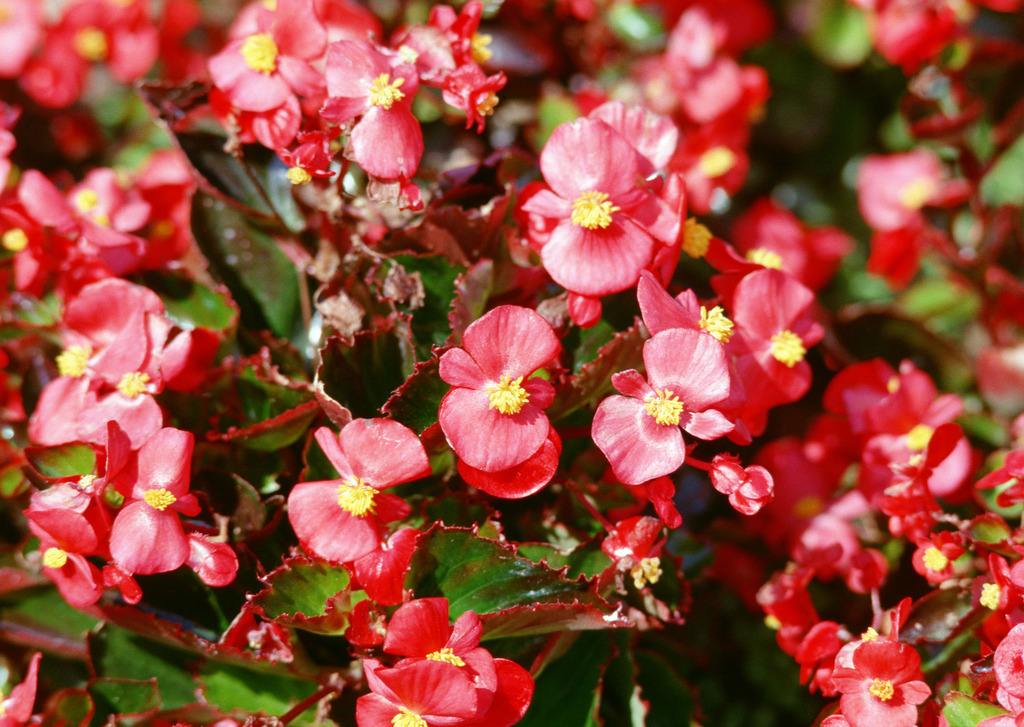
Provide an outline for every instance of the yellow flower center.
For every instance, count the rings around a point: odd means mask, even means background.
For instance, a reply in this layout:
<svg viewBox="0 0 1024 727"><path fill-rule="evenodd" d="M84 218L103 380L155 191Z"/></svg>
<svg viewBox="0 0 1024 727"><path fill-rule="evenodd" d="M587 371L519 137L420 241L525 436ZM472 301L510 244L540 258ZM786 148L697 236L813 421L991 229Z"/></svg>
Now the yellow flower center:
<svg viewBox="0 0 1024 727"><path fill-rule="evenodd" d="M502 375L498 383L491 383L486 389L489 401L488 407L506 415L517 415L529 400L529 394L521 385L523 377L512 379L507 375Z"/></svg>
<svg viewBox="0 0 1024 727"><path fill-rule="evenodd" d="M682 248L685 253L691 257L697 259L702 258L707 252L712 235L709 229L692 217L686 220L684 226L684 238Z"/></svg>
<svg viewBox="0 0 1024 727"><path fill-rule="evenodd" d="M291 184L296 186L308 184L312 179L312 175L306 170L299 166L292 166L287 171L286 175Z"/></svg>
<svg viewBox="0 0 1024 727"><path fill-rule="evenodd" d="M813 495L807 495L797 501L792 510L796 516L802 518L811 518L823 511L824 507L824 503L820 497Z"/></svg>
<svg viewBox="0 0 1024 727"><path fill-rule="evenodd" d="M949 562L948 558L942 551L935 547L930 547L924 553L922 557L923 564L927 570L934 572L941 572L948 566Z"/></svg>
<svg viewBox="0 0 1024 727"><path fill-rule="evenodd" d="M684 403L669 389L655 390L654 395L648 397L644 402L644 407L647 413L654 419L657 424L664 426L679 426L681 415L684 409Z"/></svg>
<svg viewBox="0 0 1024 727"><path fill-rule="evenodd" d="M491 91L476 107L477 112L482 116L489 116L493 115L495 109L499 102L498 96Z"/></svg>
<svg viewBox="0 0 1024 727"><path fill-rule="evenodd" d="M61 376L76 378L83 376L85 374L89 359L91 355L90 347L74 345L69 347L56 357L56 365Z"/></svg>
<svg viewBox="0 0 1024 727"><path fill-rule="evenodd" d="M699 324L700 328L708 333L722 343L727 343L733 335L734 329L734 324L725 314L721 306L715 306L709 310L705 306L701 306Z"/></svg>
<svg viewBox="0 0 1024 727"><path fill-rule="evenodd" d="M900 379L895 376L890 377L886 384L886 389L889 394L893 394L900 390Z"/></svg>
<svg viewBox="0 0 1024 727"><path fill-rule="evenodd" d="M28 246L29 238L23 229L19 228L12 228L3 233L0 243L7 250L15 253L20 252Z"/></svg>
<svg viewBox="0 0 1024 727"><path fill-rule="evenodd" d="M4 23L11 18L13 14L10 8L6 3L0 2L0 24ZM0 699L2 699L2 692L0 692ZM0 716L2 716L4 712L0 712Z"/></svg>
<svg viewBox="0 0 1024 727"><path fill-rule="evenodd" d="M589 230L608 228L612 221L612 215L620 209L611 202L608 194L596 191L588 191L580 194L574 202L570 220L578 226Z"/></svg>
<svg viewBox="0 0 1024 727"><path fill-rule="evenodd" d="M80 477L76 485L77 488L81 490L89 490L97 479L97 475L93 474L85 474Z"/></svg>
<svg viewBox="0 0 1024 727"><path fill-rule="evenodd" d="M277 0L262 0L262 5L269 11L273 12L277 10Z"/></svg>
<svg viewBox="0 0 1024 727"><path fill-rule="evenodd" d="M385 110L390 110L395 103L405 98L405 94L400 89L406 80L400 76L392 81L389 73L382 73L371 82L369 93L369 103L374 106L379 107Z"/></svg>
<svg viewBox="0 0 1024 727"><path fill-rule="evenodd" d="M419 715L404 707L401 707L396 715L392 718L391 723L393 727L428 727L428 723Z"/></svg>
<svg viewBox="0 0 1024 727"><path fill-rule="evenodd" d="M907 185L902 191L900 198L901 203L908 209L915 210L919 209L925 205L935 192L935 184L930 178L919 178Z"/></svg>
<svg viewBox="0 0 1024 727"><path fill-rule="evenodd" d="M862 633L860 638L862 642L868 642L877 640L879 637L877 630L873 627L868 627L866 631Z"/></svg>
<svg viewBox="0 0 1024 727"><path fill-rule="evenodd" d="M890 700L894 695L894 687L892 682L888 680L874 679L869 687L869 693L880 701L885 702Z"/></svg>
<svg viewBox="0 0 1024 727"><path fill-rule="evenodd" d="M76 52L84 59L91 62L103 61L107 57L109 50L109 46L107 38L104 32L98 28L92 26L83 28L77 32L73 39L73 46Z"/></svg>
<svg viewBox="0 0 1024 727"><path fill-rule="evenodd" d="M982 587L982 591L979 600L981 605L992 610L997 610L1000 604L1001 590L998 584L992 583L985 583Z"/></svg>
<svg viewBox="0 0 1024 727"><path fill-rule="evenodd" d="M164 511L177 500L175 495L165 488L156 488L145 491L143 495L143 500L151 507L159 511Z"/></svg>
<svg viewBox="0 0 1024 727"><path fill-rule="evenodd" d="M660 559L656 557L644 558L630 569L630 574L633 579L634 585L637 589L641 589L648 583L653 584L657 583L662 574L662 570L660 566Z"/></svg>
<svg viewBox="0 0 1024 727"><path fill-rule="evenodd" d="M152 235L157 238L168 238L175 232L175 226L173 222L167 219L162 219L155 223L152 228Z"/></svg>
<svg viewBox="0 0 1024 727"><path fill-rule="evenodd" d="M723 175L730 171L735 165L737 160L736 154L730 149L724 146L718 146L705 151L701 156L698 162L698 167L701 173L706 177L711 178L715 178Z"/></svg>
<svg viewBox="0 0 1024 727"><path fill-rule="evenodd" d="M99 196L96 191L89 189L82 189L75 194L73 200L73 204L79 213L86 214L92 211L98 206L99 200Z"/></svg>
<svg viewBox="0 0 1024 727"><path fill-rule="evenodd" d="M745 257L749 261L762 266L766 268L778 270L782 269L783 262L781 256L777 253L762 247L758 247L747 252Z"/></svg>
<svg viewBox="0 0 1024 727"><path fill-rule="evenodd" d="M779 332L771 337L771 355L778 361L786 366L791 368L803 360L806 353L806 349L801 338L796 334L787 329Z"/></svg>
<svg viewBox="0 0 1024 727"><path fill-rule="evenodd" d="M934 432L933 428L924 424L919 424L912 428L906 435L907 446L912 450L916 452L924 451L928 445Z"/></svg>
<svg viewBox="0 0 1024 727"><path fill-rule="evenodd" d="M764 622L765 626L774 631L776 631L780 629L782 625L781 621L775 616L770 614L764 617Z"/></svg>
<svg viewBox="0 0 1024 727"><path fill-rule="evenodd" d="M277 71L277 58L279 54L279 50L271 35L264 33L257 33L248 36L242 45L240 52L246 64L250 69L268 75Z"/></svg>
<svg viewBox="0 0 1024 727"><path fill-rule="evenodd" d="M67 563L68 557L67 553L62 549L55 547L50 547L43 553L42 560L43 567L54 569L58 569L63 567Z"/></svg>
<svg viewBox="0 0 1024 727"><path fill-rule="evenodd" d="M488 34L476 33L471 40L471 52L473 60L482 64L489 60L492 56L492 52L489 47L492 41L492 36Z"/></svg>
<svg viewBox="0 0 1024 727"><path fill-rule="evenodd" d="M353 476L339 485L336 491L338 507L357 517L362 517L368 514L373 514L376 506L375 500L376 490L364 482L361 478Z"/></svg>
<svg viewBox="0 0 1024 727"><path fill-rule="evenodd" d="M464 660L455 654L450 647L445 647L441 649L430 653L426 657L426 659L434 661L446 663L459 667L465 666Z"/></svg>
<svg viewBox="0 0 1024 727"><path fill-rule="evenodd" d="M150 379L148 374L141 372L131 372L123 375L117 386L118 391L124 396L130 399L133 399L146 392L146 387Z"/></svg>

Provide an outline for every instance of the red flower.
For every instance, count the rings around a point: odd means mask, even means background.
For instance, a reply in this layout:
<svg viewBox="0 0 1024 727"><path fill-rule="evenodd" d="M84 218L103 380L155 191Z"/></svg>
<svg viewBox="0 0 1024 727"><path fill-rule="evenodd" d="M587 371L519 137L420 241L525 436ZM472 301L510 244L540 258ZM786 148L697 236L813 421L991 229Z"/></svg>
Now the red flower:
<svg viewBox="0 0 1024 727"><path fill-rule="evenodd" d="M930 584L939 584L952 577L954 573L954 562L966 552L964 537L960 533L953 531L944 531L932 534L927 540L922 540L917 546L912 558L913 567L919 574L927 579Z"/></svg>
<svg viewBox="0 0 1024 727"><path fill-rule="evenodd" d="M939 194L944 171L940 161L931 151L921 149L901 154L868 156L861 164L857 179L858 200L863 217L875 231L891 231L909 227L919 227L922 220L920 210Z"/></svg>
<svg viewBox="0 0 1024 727"><path fill-rule="evenodd" d="M733 508L745 515L754 515L766 504L774 500L774 484L771 472L758 465L743 467L734 455L715 455L709 475L712 483L716 490L729 497L729 501Z"/></svg>
<svg viewBox="0 0 1024 727"><path fill-rule="evenodd" d="M324 426L316 431L315 438L339 475L338 479L296 484L288 498L288 517L304 549L319 557L336 562L350 562L373 552L381 544L383 524L407 517L410 507L398 497L381 491L387 488L422 477L430 471L426 454L416 434L403 425L387 419L357 419L347 424L337 436Z"/></svg>
<svg viewBox="0 0 1024 727"><path fill-rule="evenodd" d="M5 699L0 699L0 726L5 727L19 727L30 722L33 714L33 707L36 696L39 664L42 656L40 652L36 652L31 658L28 669L22 681L13 688L9 696Z"/></svg>
<svg viewBox="0 0 1024 727"><path fill-rule="evenodd" d="M733 335L734 329L733 323L725 314L720 306L708 307L700 304L693 290L685 290L674 298L670 296L652 274L645 271L640 277L637 287L637 298L645 326L652 335L674 328L682 328L704 331L722 343L727 343Z"/></svg>
<svg viewBox="0 0 1024 727"><path fill-rule="evenodd" d="M356 704L356 719L358 727L437 727L461 724L477 714L477 691L463 670L449 663L430 660L416 661L392 668L383 668L377 660L367 659L362 662L371 693L360 697Z"/></svg>
<svg viewBox="0 0 1024 727"><path fill-rule="evenodd" d="M134 475L123 484L128 501L115 518L110 534L110 551L114 562L127 573L143 575L172 571L186 563L190 555L190 544L180 521L179 513L189 516L198 515L200 508L195 496L188 492L194 439L192 433L172 428L163 428L151 437L139 450Z"/></svg>
<svg viewBox="0 0 1024 727"><path fill-rule="evenodd" d="M20 74L42 34L42 7L38 0L6 0L4 6L4 15L0 25L0 47L4 48L4 52L0 58L0 78L15 78Z"/></svg>
<svg viewBox="0 0 1024 727"><path fill-rule="evenodd" d="M375 46L363 41L338 41L330 45L327 53L326 72L328 99L321 110L321 116L330 123L347 124L358 118L350 133L348 155L370 175L379 179L407 181L414 175L423 152L422 131L410 108L419 83L414 68L397 57L386 55Z"/></svg>
<svg viewBox="0 0 1024 727"><path fill-rule="evenodd" d="M538 369L554 360L560 349L560 344L549 324L533 310L516 306L498 306L470 325L463 334L463 347L450 349L440 359L440 377L453 387L442 401L439 412L439 422L447 440L459 458L475 469L496 473L519 465L535 455L549 439L550 424L543 411L553 401L554 389L546 380L532 376Z"/></svg>
<svg viewBox="0 0 1024 727"><path fill-rule="evenodd" d="M381 605L394 605L402 603L404 594L404 580L412 559L420 532L413 528L401 528L390 536L386 541L382 541L377 549L353 561L352 569L359 584L373 601Z"/></svg>
<svg viewBox="0 0 1024 727"><path fill-rule="evenodd" d="M900 642L879 639L862 643L852 654L852 668L838 668L833 674L833 680L842 697L840 703L842 712L852 727L877 727L882 724L891 727L912 727L917 724L917 706L926 700L931 692L927 684L921 680L920 657L912 647Z"/></svg>
<svg viewBox="0 0 1024 727"><path fill-rule="evenodd" d="M314 12L312 0L278 0L276 12L257 14L254 32L242 38L236 38L209 61L210 74L215 85L227 95L233 106L244 111L267 112L282 106L296 94L307 97L318 97L323 91L323 76L309 62L321 56L326 45L326 32Z"/></svg>
<svg viewBox="0 0 1024 727"><path fill-rule="evenodd" d="M443 97L445 102L463 111L466 115L466 129L471 128L475 123L477 133L483 133L486 118L492 115L498 103L497 92L504 88L507 78L503 72L488 76L475 64L461 66L447 76L444 85Z"/></svg>
<svg viewBox="0 0 1024 727"><path fill-rule="evenodd" d="M650 163L623 135L601 120L588 118L559 126L547 141L540 157L541 170L549 188L533 195L522 208L554 225L541 250L541 256L546 270L557 283L572 292L593 297L621 291L635 284L641 271L650 264L659 242L653 235L661 231L655 226L662 214L661 204L643 180L651 170Z"/></svg>
<svg viewBox="0 0 1024 727"><path fill-rule="evenodd" d="M31 530L40 540L39 550L44 574L51 579L67 602L76 607L90 606L100 598L103 589L101 571L86 558L106 552L106 532L97 530L94 513L89 513L93 498L71 485L59 485L33 495L32 504L25 512Z"/></svg>
<svg viewBox="0 0 1024 727"><path fill-rule="evenodd" d="M681 429L701 439L716 439L734 427L714 406L729 395L730 377L723 347L713 338L689 329L676 328L660 332L644 344L643 353L647 379L633 369L612 376L612 384L623 396L611 396L602 401L595 414L592 429L593 440L606 456L617 478L625 484L639 484L673 472L684 463L686 451Z"/></svg>
<svg viewBox="0 0 1024 727"><path fill-rule="evenodd" d="M561 440L553 427L549 429L547 439L535 453L522 462L509 468L491 472L474 468L461 459L457 461L457 468L460 475L467 483L492 496L509 499L517 499L526 497L539 491L551 480L557 469L562 448Z"/></svg>
<svg viewBox="0 0 1024 727"><path fill-rule="evenodd" d="M615 562L620 570L629 572L635 587L639 589L658 582L662 574L660 554L664 544L662 536L662 524L659 519L645 516L637 516L616 523L601 544L602 551Z"/></svg>

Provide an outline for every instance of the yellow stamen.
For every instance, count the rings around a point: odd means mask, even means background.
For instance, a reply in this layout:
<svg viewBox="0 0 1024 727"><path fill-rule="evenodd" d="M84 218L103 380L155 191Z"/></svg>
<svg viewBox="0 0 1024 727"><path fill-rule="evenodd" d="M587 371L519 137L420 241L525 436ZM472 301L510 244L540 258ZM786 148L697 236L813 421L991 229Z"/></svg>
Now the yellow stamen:
<svg viewBox="0 0 1024 727"><path fill-rule="evenodd" d="M99 196L96 191L87 188L79 191L74 195L73 204L78 212L85 214L89 213L97 207L99 202Z"/></svg>
<svg viewBox="0 0 1024 727"><path fill-rule="evenodd" d="M797 517L810 519L824 510L824 503L820 497L813 495L807 495L797 501L793 508L793 512Z"/></svg>
<svg viewBox="0 0 1024 727"><path fill-rule="evenodd" d="M895 692L893 683L888 680L874 679L871 684L868 691L873 696L883 702L889 701L893 697Z"/></svg>
<svg viewBox="0 0 1024 727"><path fill-rule="evenodd" d="M262 5L269 11L273 12L277 10L277 0L262 0Z"/></svg>
<svg viewBox="0 0 1024 727"><path fill-rule="evenodd" d="M700 171L705 177L712 178L716 178L725 174L731 170L735 165L737 161L736 155L730 148L723 146L718 146L705 151L701 156L698 162L698 167Z"/></svg>
<svg viewBox="0 0 1024 727"><path fill-rule="evenodd" d="M764 621L765 626L774 631L776 631L780 629L782 625L780 620L775 616L771 614L765 616Z"/></svg>
<svg viewBox="0 0 1024 727"><path fill-rule="evenodd" d="M257 33L248 36L242 45L240 52L247 66L252 70L269 75L277 71L277 58L279 54L279 50L274 40L268 33Z"/></svg>
<svg viewBox="0 0 1024 727"><path fill-rule="evenodd" d="M391 723L393 727L428 727L428 723L419 715L404 707L401 707L396 715L392 718Z"/></svg>
<svg viewBox="0 0 1024 727"><path fill-rule="evenodd" d="M906 438L908 448L916 452L924 451L928 445L934 432L933 428L924 424L918 424L907 433Z"/></svg>
<svg viewBox="0 0 1024 727"><path fill-rule="evenodd" d="M771 337L771 355L779 362L790 368L803 360L806 353L806 349L801 338L796 334L787 329L779 332Z"/></svg>
<svg viewBox="0 0 1024 727"><path fill-rule="evenodd" d="M868 642L877 640L879 637L877 630L873 627L868 627L866 631L862 633L860 638L862 642Z"/></svg>
<svg viewBox="0 0 1024 727"><path fill-rule="evenodd" d="M454 653L452 648L445 647L441 649L430 653L426 657L426 659L434 661L446 663L459 667L465 666L465 661Z"/></svg>
<svg viewBox="0 0 1024 727"><path fill-rule="evenodd" d="M927 549L922 556L923 563L926 569L932 572L940 572L946 569L949 563L948 557L940 550L934 546Z"/></svg>
<svg viewBox="0 0 1024 727"><path fill-rule="evenodd" d="M159 511L164 511L178 499L175 495L165 488L156 488L145 491L143 495L143 500L151 507Z"/></svg>
<svg viewBox="0 0 1024 727"><path fill-rule="evenodd" d="M43 554L42 559L42 563L44 567L55 569L61 568L67 563L68 557L67 553L62 549L55 547L49 547Z"/></svg>
<svg viewBox="0 0 1024 727"><path fill-rule="evenodd" d="M708 333L722 343L727 343L732 337L734 330L734 324L725 314L721 306L715 306L709 310L705 306L701 306L699 324L700 328Z"/></svg>
<svg viewBox="0 0 1024 727"><path fill-rule="evenodd" d="M529 393L521 385L524 377L512 379L507 375L502 375L497 383L489 384L486 389L489 401L488 407L506 415L517 415L529 400Z"/></svg>
<svg viewBox="0 0 1024 727"><path fill-rule="evenodd" d="M106 59L109 51L109 46L107 38L104 32L98 28L92 26L83 28L77 32L73 39L73 46L76 52L84 59L91 62L98 62Z"/></svg>
<svg viewBox="0 0 1024 727"><path fill-rule="evenodd" d="M402 61L409 64L415 64L419 57L419 53L414 49L407 45L404 44L398 48L398 54Z"/></svg>
<svg viewBox="0 0 1024 727"><path fill-rule="evenodd" d="M475 33L471 40L471 52L473 60L481 64L489 60L493 54L489 47L493 37L489 34Z"/></svg>
<svg viewBox="0 0 1024 727"><path fill-rule="evenodd" d="M779 254L775 252L762 247L758 247L747 252L745 256L748 261L758 264L766 268L778 270L782 269L783 260Z"/></svg>
<svg viewBox="0 0 1024 727"><path fill-rule="evenodd" d="M985 583L982 587L982 591L978 602L983 606L992 610L997 610L1000 604L1001 590L999 585L994 583Z"/></svg>
<svg viewBox="0 0 1024 727"><path fill-rule="evenodd" d="M610 226L612 221L612 215L621 209L610 202L608 194L596 191L588 191L580 194L574 202L571 217L572 223L587 230L604 229Z"/></svg>
<svg viewBox="0 0 1024 727"><path fill-rule="evenodd" d="M56 357L56 365L61 376L76 378L83 376L86 371L91 352L90 347L74 345L68 348Z"/></svg>
<svg viewBox="0 0 1024 727"><path fill-rule="evenodd" d="M886 384L886 389L889 394L893 394L900 390L900 379L895 376L890 377Z"/></svg>
<svg viewBox="0 0 1024 727"><path fill-rule="evenodd" d="M148 374L141 372L131 372L123 375L117 386L118 391L124 396L130 399L133 399L146 392L146 388L150 378Z"/></svg>
<svg viewBox="0 0 1024 727"><path fill-rule="evenodd" d="M15 253L23 251L29 245L29 238L23 229L19 228L12 228L3 233L0 243L7 250Z"/></svg>
<svg viewBox="0 0 1024 727"><path fill-rule="evenodd" d="M152 228L152 235L156 238L168 238L175 232L175 226L173 222L167 219L162 219L155 223Z"/></svg>
<svg viewBox="0 0 1024 727"><path fill-rule="evenodd" d="M489 116L493 115L495 109L499 102L498 96L491 91L476 107L477 112L482 116Z"/></svg>
<svg viewBox="0 0 1024 727"><path fill-rule="evenodd" d="M915 210L919 209L925 205L931 198L935 191L935 184L930 178L918 178L906 186L902 191L900 198L901 203L908 209Z"/></svg>
<svg viewBox="0 0 1024 727"><path fill-rule="evenodd" d="M703 257L707 252L712 235L709 229L692 217L686 220L684 226L684 239L682 247L683 251L692 258L698 259Z"/></svg>
<svg viewBox="0 0 1024 727"><path fill-rule="evenodd" d="M0 24L2 24L9 20L13 15L13 14L10 8L6 3L0 2ZM0 692L0 702L2 702L2 692ZM3 717L3 712L0 712L0 717Z"/></svg>
<svg viewBox="0 0 1024 727"><path fill-rule="evenodd" d="M645 558L631 568L630 574L633 579L634 585L637 589L641 589L648 583L653 584L657 583L662 574L659 557Z"/></svg>
<svg viewBox="0 0 1024 727"><path fill-rule="evenodd" d="M392 81L389 73L382 73L371 82L368 99L370 104L389 111L395 103L405 98L405 94L399 89L405 82L405 78L399 77Z"/></svg>
<svg viewBox="0 0 1024 727"><path fill-rule="evenodd" d="M291 184L297 186L309 183L312 179L312 175L306 170L299 166L292 166L287 171L286 175Z"/></svg>
<svg viewBox="0 0 1024 727"><path fill-rule="evenodd" d="M376 490L358 477L352 476L336 488L337 503L340 508L357 517L362 517L375 512L376 504L375 500Z"/></svg>
<svg viewBox="0 0 1024 727"><path fill-rule="evenodd" d="M86 474L81 476L76 484L76 487L81 490L89 490L97 478L97 475L93 474Z"/></svg>
<svg viewBox="0 0 1024 727"><path fill-rule="evenodd" d="M644 402L644 407L647 413L654 419L657 424L664 426L678 426L684 409L684 403L669 389L655 390L654 395L648 397Z"/></svg>

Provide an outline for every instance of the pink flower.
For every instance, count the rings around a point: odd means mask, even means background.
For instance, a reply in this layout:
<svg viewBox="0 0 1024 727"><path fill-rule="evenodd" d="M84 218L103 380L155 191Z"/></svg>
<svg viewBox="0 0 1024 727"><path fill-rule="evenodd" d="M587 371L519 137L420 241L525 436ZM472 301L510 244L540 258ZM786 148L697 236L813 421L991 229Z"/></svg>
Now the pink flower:
<svg viewBox="0 0 1024 727"><path fill-rule="evenodd" d="M644 344L643 355L647 379L634 370L619 372L612 377L612 384L623 396L611 396L602 401L595 414L592 429L593 440L609 460L616 477L625 484L639 484L673 472L684 463L686 451L681 429L701 439L714 439L730 431L734 426L713 406L727 398L730 387L730 376L723 346L713 338L689 329L675 328L660 332Z"/></svg>
<svg viewBox="0 0 1024 727"><path fill-rule="evenodd" d="M312 0L278 0L276 12L257 14L255 32L233 40L219 53L210 59L209 68L214 84L228 95L232 104L243 111L266 112L284 105L295 94L307 97L317 97L323 90L323 76L310 65L310 61L322 56L326 43L326 32L314 12Z"/></svg>
<svg viewBox="0 0 1024 727"><path fill-rule="evenodd" d="M377 660L367 659L362 662L371 693L360 697L356 705L356 719L358 727L392 727L403 724L436 726L461 724L478 713L477 691L469 677L458 667L442 661L424 660L384 669Z"/></svg>
<svg viewBox="0 0 1024 727"><path fill-rule="evenodd" d="M42 8L38 0L5 0L0 27L0 47L4 48L4 52L0 58L0 78L14 78L20 74L42 34Z"/></svg>
<svg viewBox="0 0 1024 727"><path fill-rule="evenodd" d="M717 455L712 462L710 473L711 482L717 491L728 496L733 508L745 515L754 515L766 504L774 500L774 483L771 473L759 465L743 467L733 455Z"/></svg>
<svg viewBox="0 0 1024 727"><path fill-rule="evenodd" d="M541 250L541 257L547 271L556 282L572 292L593 297L621 291L635 284L641 271L650 264L659 243L651 231L664 215L658 200L643 180L651 170L651 165L624 136L603 121L587 118L559 126L546 143L540 159L541 170L549 188L532 196L523 208L527 212L550 221L554 226Z"/></svg>
<svg viewBox="0 0 1024 727"><path fill-rule="evenodd" d="M552 401L555 391L547 381L532 376L538 369L552 361L559 354L560 344L549 324L533 310L516 306L501 306L490 311L467 328L464 334L462 347L450 349L440 359L440 375L442 379L453 387L442 401L439 412L439 422L447 440L459 458L473 468L493 473L515 467L536 454L549 438L550 423L543 411Z"/></svg>
<svg viewBox="0 0 1024 727"><path fill-rule="evenodd" d="M42 656L41 652L36 652L31 658L28 669L23 680L12 689L10 695L5 699L0 699L0 726L5 727L19 727L28 723L32 720L34 703L36 696L39 664Z"/></svg>
<svg viewBox="0 0 1024 727"><path fill-rule="evenodd" d="M374 602L381 605L396 605L402 603L404 595L404 580L412 559L420 533L415 528L401 528L392 534L386 541L382 540L378 548L352 562L352 570L358 583Z"/></svg>
<svg viewBox="0 0 1024 727"><path fill-rule="evenodd" d="M316 556L336 562L350 562L372 553L381 544L383 524L407 517L409 506L397 496L382 492L386 488L417 479L429 473L430 469L426 454L416 434L402 424L386 419L357 419L347 424L337 436L324 426L316 431L315 438L339 475L338 479L297 484L288 497L288 516L294 530L304 548Z"/></svg>
<svg viewBox="0 0 1024 727"><path fill-rule="evenodd" d="M869 225L876 231L891 231L911 226L918 227L921 222L920 210L939 194L943 175L942 164L935 154L925 149L919 149L914 151L900 154L868 156L861 164L857 179L858 200L861 213Z"/></svg>
<svg viewBox="0 0 1024 727"><path fill-rule="evenodd" d="M92 498L70 485L64 485L34 494L31 505L25 512L31 530L41 540L39 549L44 574L51 579L67 602L77 608L94 604L102 594L102 577L99 570L86 557L103 554L107 544L99 539L106 533L99 533L87 514Z"/></svg>
<svg viewBox="0 0 1024 727"><path fill-rule="evenodd" d="M189 559L191 547L178 515L195 516L200 512L199 502L188 492L194 439L192 433L172 428L163 428L146 441L138 452L135 476L123 483L128 501L118 514L111 529L110 550L114 563L128 573L143 575L167 572L177 569Z"/></svg>
<svg viewBox="0 0 1024 727"><path fill-rule="evenodd" d="M415 69L397 57L387 56L375 46L363 41L343 41L331 43L327 53L326 72L328 99L321 110L321 116L330 123L346 124L358 118L350 133L348 154L371 176L385 180L409 180L415 173L423 152L423 138L419 123L412 114L411 106L418 84Z"/></svg>
<svg viewBox="0 0 1024 727"><path fill-rule="evenodd" d="M833 674L833 680L841 695L841 710L851 727L876 727L881 724L890 727L912 727L917 724L917 705L925 701L931 692L927 684L921 680L920 658L913 648L901 642L880 639L860 644L852 654L852 668L837 668Z"/></svg>

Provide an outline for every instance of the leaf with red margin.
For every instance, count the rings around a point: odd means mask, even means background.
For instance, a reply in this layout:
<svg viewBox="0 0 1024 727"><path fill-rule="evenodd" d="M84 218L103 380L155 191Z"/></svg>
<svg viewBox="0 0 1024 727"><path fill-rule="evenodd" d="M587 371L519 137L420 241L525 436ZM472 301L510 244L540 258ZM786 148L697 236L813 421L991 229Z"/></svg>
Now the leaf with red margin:
<svg viewBox="0 0 1024 727"><path fill-rule="evenodd" d="M924 642L933 643L945 642L969 624L974 606L970 589L948 589L946 590L932 591L914 603L903 627L900 632L900 639L912 645L917 645Z"/></svg>
<svg viewBox="0 0 1024 727"><path fill-rule="evenodd" d="M86 690L77 688L66 688L53 693L47 700L42 711L42 727L83 727L89 724L96 710L92 699Z"/></svg>
<svg viewBox="0 0 1024 727"><path fill-rule="evenodd" d="M611 391L610 376L616 372L632 368L642 368L642 345L647 333L638 319L627 329L617 333L610 341L599 349L595 358L579 368L578 372L569 376L561 386L553 404L548 411L549 417L554 420L564 417L593 402Z"/></svg>
<svg viewBox="0 0 1024 727"><path fill-rule="evenodd" d="M438 408L449 387L439 376L438 369L439 365L436 359L417 364L413 372L399 388L395 390L383 405L381 411L420 434L438 420Z"/></svg>
<svg viewBox="0 0 1024 727"><path fill-rule="evenodd" d="M468 610L477 612L484 622L485 638L494 638L540 634L566 630L585 630L627 627L631 623L597 593L593 582L583 578L569 578L566 568L555 570L519 555L514 545L480 536L476 528L456 528L436 525L422 536L406 581L417 597L440 596L448 598L450 613L453 618Z"/></svg>
<svg viewBox="0 0 1024 727"><path fill-rule="evenodd" d="M493 288L494 264L492 260L481 260L458 276L454 283L456 293L448 314L448 321L451 331L449 342L459 341L466 328L484 313L487 301Z"/></svg>
<svg viewBox="0 0 1024 727"><path fill-rule="evenodd" d="M283 564L261 579L266 587L251 599L251 603L260 609L263 615L274 622L319 633L330 634L343 633L349 624L349 615L355 604L367 598L364 592L351 590L351 576L344 567L336 566L304 556L295 556L284 560Z"/></svg>

